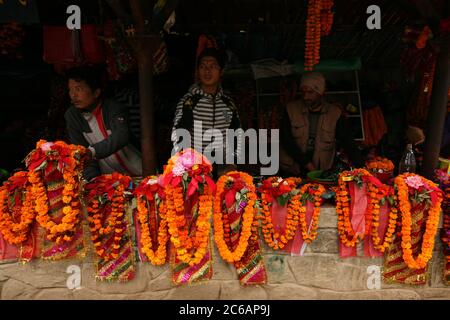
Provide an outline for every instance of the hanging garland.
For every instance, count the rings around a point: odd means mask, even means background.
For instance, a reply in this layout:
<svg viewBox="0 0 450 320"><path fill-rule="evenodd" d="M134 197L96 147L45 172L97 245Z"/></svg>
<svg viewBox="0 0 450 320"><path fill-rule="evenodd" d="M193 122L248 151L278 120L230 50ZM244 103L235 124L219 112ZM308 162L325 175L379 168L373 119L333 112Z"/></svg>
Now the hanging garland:
<svg viewBox="0 0 450 320"><path fill-rule="evenodd" d="M118 258L122 242L126 227L125 216L126 193L131 182L131 178L117 173L104 175L94 178L85 188L89 191L88 198L88 221L90 226L91 236L95 250L98 256L105 261L111 261ZM113 236L112 250L109 250L105 243Z"/></svg>
<svg viewBox="0 0 450 320"><path fill-rule="evenodd" d="M217 188L214 205L214 214L213 218L214 224L214 238L220 254L225 261L232 263L239 261L247 250L249 244L249 240L253 232L253 227L255 214L256 190L251 176L245 173L234 171L220 177L217 183ZM230 249L231 237L231 228L227 210L236 205L235 211L239 213L243 211L242 216L242 221L238 244L235 250Z"/></svg>
<svg viewBox="0 0 450 320"><path fill-rule="evenodd" d="M372 241L375 249L383 253L385 252L387 248L391 245L396 228L398 216L397 202L396 197L394 191L392 187L384 186L376 189L374 185L370 185L371 190L372 221L371 229L371 233ZM379 234L380 207L387 202L389 203L389 218L386 231L382 239ZM376 195L372 194L372 193L376 193Z"/></svg>
<svg viewBox="0 0 450 320"><path fill-rule="evenodd" d="M69 145L62 141L52 142L48 142L44 140L40 140L37 144L37 148L29 154L25 160L29 170L28 179L32 186L31 190L33 198L35 201L36 219L40 226L46 230L46 235L47 239L56 243L69 242L72 240L76 227L80 221L80 202L79 197L81 189L81 174L85 159L86 149L81 146ZM64 187L62 193L62 199L64 206L62 209L62 219L60 223L55 222L49 214L49 203L46 186L44 182L46 176L55 169L55 165L57 170L61 172L64 182Z"/></svg>
<svg viewBox="0 0 450 320"><path fill-rule="evenodd" d="M400 209L402 216L401 223L401 227L403 258L408 267L412 269L420 269L425 268L432 257L434 246L435 236L438 228L442 199L442 192L438 189L436 184L418 175L409 173L406 173L395 178L395 185ZM428 216L426 222L426 227L422 240L421 253L414 259L411 245L411 232L412 222L411 203L422 205L428 209Z"/></svg>
<svg viewBox="0 0 450 320"><path fill-rule="evenodd" d="M167 255L167 243L169 239L166 215L167 209L165 203L165 194L163 188L158 182L158 177L154 176L151 176L144 179L136 189L134 193L137 198L138 221L139 221L141 229L141 240L142 250L150 262L154 265L163 265L166 263ZM156 245L157 249L154 251L150 229L150 219L157 217L158 215L159 221L157 241Z"/></svg>
<svg viewBox="0 0 450 320"><path fill-rule="evenodd" d="M309 0L308 5L306 27L304 69L306 71L312 71L315 65L319 64L320 58L321 36L329 35L333 22L334 13L331 11L334 4L334 0Z"/></svg>
<svg viewBox="0 0 450 320"><path fill-rule="evenodd" d="M167 219L171 241L175 248L178 259L183 262L191 266L197 265L201 262L207 251L210 228L210 220L213 208L213 194L215 190L215 186L210 176L212 169L211 163L202 155L192 149L185 149L169 159L168 163L165 167L163 181L166 190L167 206ZM190 224L185 217L185 198L193 196L197 193L199 194L198 212L194 216Z"/></svg>
<svg viewBox="0 0 450 320"><path fill-rule="evenodd" d="M352 171L345 171L340 174L338 181L338 187L336 195L336 211L338 215L338 231L342 244L348 247L354 247L360 238L361 239L370 233L372 222L372 213L373 205L378 204L381 199L376 189L370 181L371 174L366 169L356 169ZM349 190L347 186L347 182L355 181L357 187L361 188L364 182L368 185L369 193L369 202L366 207L365 218L365 230L364 234L357 234L353 229L350 214L350 203Z"/></svg>
<svg viewBox="0 0 450 320"><path fill-rule="evenodd" d="M300 215L299 222L301 230L303 240L309 244L313 242L317 237L318 221L319 221L320 211L322 196L326 191L323 185L317 184L306 184L300 188L300 194L301 195L300 202L301 200ZM306 207L306 202L309 201L314 204L314 208L311 223L310 229L307 224L306 215L307 210Z"/></svg>
<svg viewBox="0 0 450 320"><path fill-rule="evenodd" d="M33 205L33 200L30 186L28 182L28 174L24 171L17 172L7 180L0 189L0 231L7 242L14 245L19 245L25 242L28 238L32 224L35 218L35 211Z"/></svg>
<svg viewBox="0 0 450 320"><path fill-rule="evenodd" d="M276 250L283 249L289 241L293 239L298 226L301 205L300 200L301 196L296 188L297 185L301 182L301 178L290 178L284 179L277 177L272 177L264 180L260 189L263 220L262 232L263 232L265 241L272 249ZM287 213L284 233L280 234L275 231L273 223L271 206L274 199L282 206L287 205Z"/></svg>

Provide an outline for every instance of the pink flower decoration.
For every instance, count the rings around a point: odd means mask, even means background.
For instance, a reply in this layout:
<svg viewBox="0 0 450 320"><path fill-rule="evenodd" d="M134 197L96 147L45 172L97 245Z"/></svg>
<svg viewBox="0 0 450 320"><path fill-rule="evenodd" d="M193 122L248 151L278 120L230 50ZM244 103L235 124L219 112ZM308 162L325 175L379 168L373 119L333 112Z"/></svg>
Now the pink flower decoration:
<svg viewBox="0 0 450 320"><path fill-rule="evenodd" d="M197 164L198 158L194 152L190 150L189 150L185 152L180 156L179 161L186 169L189 169L193 167L195 163L196 164Z"/></svg>
<svg viewBox="0 0 450 320"><path fill-rule="evenodd" d="M415 189L419 189L421 187L425 185L421 178L419 176L415 175L416 176L410 176L405 179L406 184L410 187Z"/></svg>
<svg viewBox="0 0 450 320"><path fill-rule="evenodd" d="M174 166L172 172L174 176L181 176L186 172L186 168L182 165L182 163L178 161Z"/></svg>
<svg viewBox="0 0 450 320"><path fill-rule="evenodd" d="M51 146L55 143L51 142L47 142L45 143L41 146L41 150L45 152L48 151L52 150L51 149Z"/></svg>

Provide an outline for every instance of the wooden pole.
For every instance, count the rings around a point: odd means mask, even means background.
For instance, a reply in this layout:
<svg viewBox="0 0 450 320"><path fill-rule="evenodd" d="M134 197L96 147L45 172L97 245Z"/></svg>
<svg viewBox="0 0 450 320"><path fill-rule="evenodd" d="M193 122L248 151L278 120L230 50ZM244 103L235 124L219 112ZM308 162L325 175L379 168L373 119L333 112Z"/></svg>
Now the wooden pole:
<svg viewBox="0 0 450 320"><path fill-rule="evenodd" d="M155 173L157 168L156 146L155 139L154 100L153 73L153 57L159 36L152 33L146 16L142 9L143 7L140 0L130 0L130 5L136 28L136 34L130 40L135 53L138 65L139 77L140 113L141 137L142 165L143 172L142 173L144 177Z"/></svg>
<svg viewBox="0 0 450 320"><path fill-rule="evenodd" d="M423 170L423 175L429 179L433 178L435 170L439 160L440 150L444 128L445 121L447 114L447 109L448 89L450 85L450 37L442 38L440 50L437 61L430 107L428 112L426 136L424 153Z"/></svg>

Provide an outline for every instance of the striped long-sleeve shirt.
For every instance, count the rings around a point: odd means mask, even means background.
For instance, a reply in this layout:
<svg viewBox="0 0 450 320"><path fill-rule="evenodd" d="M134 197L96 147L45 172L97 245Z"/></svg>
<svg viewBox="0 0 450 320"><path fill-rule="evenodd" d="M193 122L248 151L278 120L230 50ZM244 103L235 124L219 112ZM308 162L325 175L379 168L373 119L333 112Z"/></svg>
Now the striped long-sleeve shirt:
<svg viewBox="0 0 450 320"><path fill-rule="evenodd" d="M187 129L191 134L191 147L193 147L202 152L209 146L215 149L222 148L224 156L226 156L226 143L231 142L226 140L226 130L231 129L236 130L241 128L240 122L237 110L231 98L225 95L220 87L215 96L204 92L199 85L193 85L188 92L179 102L176 109L171 139L174 145L174 150L176 153L180 149L177 143L180 139L176 129ZM236 131L236 139L233 145L234 160L241 152L242 144L242 132ZM220 130L222 137L222 143L204 134L209 129L216 129ZM202 141L195 140L195 132L201 133ZM199 150L200 145L202 150Z"/></svg>

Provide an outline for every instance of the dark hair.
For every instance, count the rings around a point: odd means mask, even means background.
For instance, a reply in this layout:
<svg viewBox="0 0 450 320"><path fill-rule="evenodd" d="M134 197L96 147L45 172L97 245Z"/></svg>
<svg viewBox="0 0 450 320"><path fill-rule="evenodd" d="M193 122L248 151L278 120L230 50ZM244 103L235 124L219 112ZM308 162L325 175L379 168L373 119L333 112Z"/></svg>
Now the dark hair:
<svg viewBox="0 0 450 320"><path fill-rule="evenodd" d="M92 91L99 89L103 89L103 83L102 79L101 72L98 67L90 66L80 66L78 67L74 67L66 71L66 78L68 82L69 78L78 82L85 81Z"/></svg>
<svg viewBox="0 0 450 320"><path fill-rule="evenodd" d="M201 65L200 64L201 59L205 57L212 57L216 59L221 69L223 69L225 65L226 59L225 53L221 50L220 50L213 48L205 48L200 54L197 59L197 66Z"/></svg>

